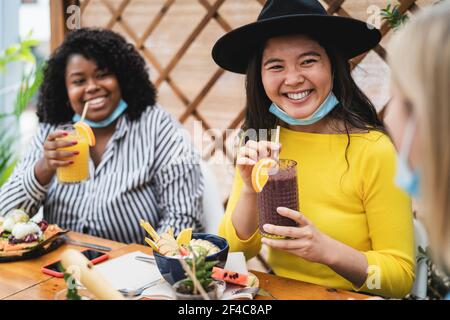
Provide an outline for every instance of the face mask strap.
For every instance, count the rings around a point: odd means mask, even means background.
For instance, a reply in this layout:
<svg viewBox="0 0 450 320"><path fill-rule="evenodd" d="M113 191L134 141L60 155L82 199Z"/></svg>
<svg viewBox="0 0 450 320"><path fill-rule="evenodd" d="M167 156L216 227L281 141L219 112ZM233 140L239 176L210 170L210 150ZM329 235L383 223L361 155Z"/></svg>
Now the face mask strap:
<svg viewBox="0 0 450 320"><path fill-rule="evenodd" d="M93 128L103 128L109 125L119 118L125 111L128 107L126 102L124 100L120 100L119 104L109 117L101 121L97 122L91 121L87 119L84 120L87 124ZM71 121L76 122L81 120L81 116L75 113Z"/></svg>
<svg viewBox="0 0 450 320"><path fill-rule="evenodd" d="M401 147L400 148L400 155L408 159L415 132L415 119L411 116L408 120L405 130L405 131Z"/></svg>

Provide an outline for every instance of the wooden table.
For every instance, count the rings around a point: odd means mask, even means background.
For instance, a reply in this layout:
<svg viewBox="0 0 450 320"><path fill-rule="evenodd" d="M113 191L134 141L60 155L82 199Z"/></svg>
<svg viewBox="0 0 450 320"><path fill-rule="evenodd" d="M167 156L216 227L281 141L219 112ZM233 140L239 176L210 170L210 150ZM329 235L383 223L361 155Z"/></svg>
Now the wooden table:
<svg viewBox="0 0 450 320"><path fill-rule="evenodd" d="M70 245L64 245L56 250L48 254L37 259L18 262L4 263L0 263L0 299L13 300L53 300L56 293L66 288L64 280L43 274L41 271L41 267L59 259L61 252L68 248L74 248L78 250L82 250L86 248L77 247ZM316 285L276 276L260 272L252 271L259 279L260 283L260 287L269 292L278 299L283 300L331 300L364 299L368 296L352 292L331 289ZM109 254L111 258L117 257L127 253L139 250L152 255L152 251L149 247L136 244L129 245L77 233L72 232L68 234L70 238L86 242L107 246L113 249ZM256 299L271 299L267 297L257 296Z"/></svg>

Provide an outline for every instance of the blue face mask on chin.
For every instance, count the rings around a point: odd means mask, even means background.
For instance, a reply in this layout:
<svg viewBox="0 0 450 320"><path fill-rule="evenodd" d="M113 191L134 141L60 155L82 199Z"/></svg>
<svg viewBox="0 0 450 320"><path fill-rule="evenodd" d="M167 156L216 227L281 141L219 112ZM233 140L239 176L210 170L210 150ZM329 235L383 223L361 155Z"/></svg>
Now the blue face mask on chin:
<svg viewBox="0 0 450 320"><path fill-rule="evenodd" d="M290 125L299 125L303 126L313 124L317 122L322 119L338 105L339 101L331 90L329 94L325 100L311 116L305 119L296 119L289 115L285 112L278 106L274 103L271 104L269 111L281 120Z"/></svg>
<svg viewBox="0 0 450 320"><path fill-rule="evenodd" d="M409 161L408 159L411 147L414 134L414 121L410 120L407 125L405 131L403 140L401 145L401 149L397 157L397 168L395 180L397 185L410 195L413 197L418 197L420 192L420 175L418 170L413 170L409 165Z"/></svg>
<svg viewBox="0 0 450 320"><path fill-rule="evenodd" d="M101 121L97 122L91 121L87 119L84 119L84 122L93 128L104 128L108 126L118 119L124 112L127 108L127 104L124 100L120 100L119 104L118 105L114 111L105 119ZM81 120L81 116L77 114L76 113L73 117L73 122L77 122Z"/></svg>

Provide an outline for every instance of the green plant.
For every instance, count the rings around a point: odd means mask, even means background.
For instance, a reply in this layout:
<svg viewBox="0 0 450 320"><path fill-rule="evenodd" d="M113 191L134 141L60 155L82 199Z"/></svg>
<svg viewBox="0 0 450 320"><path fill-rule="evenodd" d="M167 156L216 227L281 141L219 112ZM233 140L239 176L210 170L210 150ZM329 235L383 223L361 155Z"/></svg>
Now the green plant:
<svg viewBox="0 0 450 320"><path fill-rule="evenodd" d="M67 285L67 292L66 296L67 300L80 300L82 299L78 292L76 281L72 274L65 272L64 273L64 279Z"/></svg>
<svg viewBox="0 0 450 320"><path fill-rule="evenodd" d="M407 15L399 13L399 5L396 5L388 4L386 8L382 9L380 14L382 18L382 20L387 20L393 30L395 30L408 21L409 17Z"/></svg>
<svg viewBox="0 0 450 320"><path fill-rule="evenodd" d="M12 172L15 166L17 161L12 147L14 140L11 134L8 132L7 127L0 126L0 187L4 183Z"/></svg>
<svg viewBox="0 0 450 320"><path fill-rule="evenodd" d="M14 145L18 139L17 130L11 130L11 126L13 127L17 126L20 116L36 93L43 79L43 70L44 64L36 65L36 60L31 50L32 47L38 44L38 41L31 38L31 32L25 39L16 44L11 45L0 54L0 73L7 73L7 65L13 62L20 62L27 66L31 65L30 69L22 74L21 81L16 96L12 111L5 111L4 106L0 106L0 187L6 181L13 170L17 162L17 155L14 149Z"/></svg>
<svg viewBox="0 0 450 320"><path fill-rule="evenodd" d="M23 62L33 64L37 63L35 57L33 54L31 48L39 44L39 41L32 39L32 32L30 31L26 37L18 43L13 44L4 50L0 55L0 72L6 72L6 67L9 63L14 62Z"/></svg>
<svg viewBox="0 0 450 320"><path fill-rule="evenodd" d="M194 281L198 281L203 289L208 293L211 283L214 281L211 277L212 273L212 269L217 263L217 261L206 261L207 252L206 249L198 248L194 251L192 247L189 247L189 251L192 252L192 259L187 259L185 260L190 272L186 274L187 278L180 281L179 292L186 294L197 294L197 289L195 285L194 286Z"/></svg>

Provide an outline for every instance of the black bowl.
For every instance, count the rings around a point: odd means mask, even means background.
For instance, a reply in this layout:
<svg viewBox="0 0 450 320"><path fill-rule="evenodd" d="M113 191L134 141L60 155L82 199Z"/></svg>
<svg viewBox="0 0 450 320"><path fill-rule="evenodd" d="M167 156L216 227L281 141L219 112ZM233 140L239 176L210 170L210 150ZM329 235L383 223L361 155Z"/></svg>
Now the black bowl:
<svg viewBox="0 0 450 320"><path fill-rule="evenodd" d="M155 260L159 270L164 279L172 285L177 282L181 280L186 278L185 272L180 263L179 258L167 256L164 256L154 251ZM214 254L210 255L206 257L206 261L219 261L215 266L223 268L226 262L229 249L228 241L223 238L216 235L204 233L193 233L192 239L201 239L209 241L214 244L218 247L220 251Z"/></svg>

